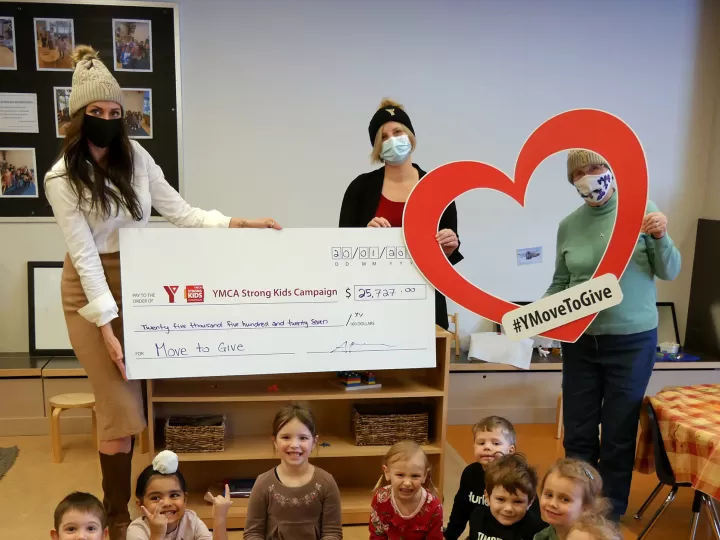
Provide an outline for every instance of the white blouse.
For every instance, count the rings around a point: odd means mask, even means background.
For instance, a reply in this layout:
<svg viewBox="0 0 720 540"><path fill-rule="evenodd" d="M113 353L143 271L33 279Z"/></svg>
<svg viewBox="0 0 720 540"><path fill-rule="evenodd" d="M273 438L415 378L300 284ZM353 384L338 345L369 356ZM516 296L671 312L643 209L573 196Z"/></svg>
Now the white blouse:
<svg viewBox="0 0 720 540"><path fill-rule="evenodd" d="M88 305L79 310L80 315L98 326L103 326L118 316L118 307L108 286L99 254L119 252L119 229L125 227L146 227L153 207L173 224L179 227L229 227L230 219L217 211L206 211L190 206L166 180L161 169L146 150L133 139L134 164L133 183L143 214L142 221L134 221L131 214L123 206L116 217L114 206L109 218L104 218L96 209L90 210L90 201L84 199L78 209L78 198L65 174L65 164L61 158L45 176L45 193L64 237L70 258L80 277L83 289L89 301Z"/></svg>

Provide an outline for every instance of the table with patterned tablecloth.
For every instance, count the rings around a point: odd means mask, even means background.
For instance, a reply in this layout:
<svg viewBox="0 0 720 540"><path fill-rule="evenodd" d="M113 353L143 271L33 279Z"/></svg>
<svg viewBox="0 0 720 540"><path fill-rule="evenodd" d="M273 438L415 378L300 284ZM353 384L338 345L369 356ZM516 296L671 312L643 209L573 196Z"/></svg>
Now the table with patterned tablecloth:
<svg viewBox="0 0 720 540"><path fill-rule="evenodd" d="M677 482L689 482L696 489L720 501L720 384L704 384L691 386L670 388L648 398L655 412L666 451ZM640 423L641 428L636 455L635 468L640 472L648 474L653 473L655 468L652 437L647 413L643 407Z"/></svg>

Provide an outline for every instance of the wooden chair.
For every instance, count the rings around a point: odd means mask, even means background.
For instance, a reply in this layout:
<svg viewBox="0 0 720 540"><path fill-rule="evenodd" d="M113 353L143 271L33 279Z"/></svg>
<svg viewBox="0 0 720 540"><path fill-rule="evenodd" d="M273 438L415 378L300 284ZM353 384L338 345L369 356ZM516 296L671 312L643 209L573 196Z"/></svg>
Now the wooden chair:
<svg viewBox="0 0 720 540"><path fill-rule="evenodd" d="M60 414L65 410L81 408L86 408L91 410L93 440L96 448L98 447L96 414L95 411L95 401L94 394L90 393L70 393L53 396L49 399L50 411L50 431L52 443L53 457L55 463L62 463L62 448L60 438Z"/></svg>
<svg viewBox="0 0 720 540"><path fill-rule="evenodd" d="M678 491L682 487L688 487L692 488L692 484L688 482L678 482L669 460L662 437L657 417L651 403L648 400L645 406L649 419L649 425L652 438L655 466L655 470L659 483L635 515L636 520L641 519L644 513L652 503L664 486L670 486L671 490L663 503L638 535L636 540L642 540L646 538L664 512L674 500ZM711 525L716 536L720 539L720 520L711 497L703 492L695 490L692 507L692 515L690 539L695 540L701 509L705 507Z"/></svg>
<svg viewBox="0 0 720 540"><path fill-rule="evenodd" d="M455 354L456 359L460 357L460 352L459 329L459 315L456 311L454 314L448 314L448 320L453 324L453 329L452 333L454 337L453 338Z"/></svg>

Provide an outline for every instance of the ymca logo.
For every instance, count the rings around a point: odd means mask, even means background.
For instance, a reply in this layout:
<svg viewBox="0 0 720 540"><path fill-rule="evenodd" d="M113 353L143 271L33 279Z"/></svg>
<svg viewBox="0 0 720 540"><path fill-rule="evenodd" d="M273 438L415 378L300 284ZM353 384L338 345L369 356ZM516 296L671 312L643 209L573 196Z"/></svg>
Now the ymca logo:
<svg viewBox="0 0 720 540"><path fill-rule="evenodd" d="M195 302L204 302L204 289L202 285L190 285L185 287L184 296L188 303Z"/></svg>
<svg viewBox="0 0 720 540"><path fill-rule="evenodd" d="M189 285L185 287L183 296L187 303L193 303L204 302L204 287L201 285ZM173 304L176 303L176 294L180 287L176 285L171 286L163 286L164 289L168 296L169 303Z"/></svg>
<svg viewBox="0 0 720 540"><path fill-rule="evenodd" d="M169 303L175 303L175 295L179 288L179 286L174 285L176 286L164 286L164 289L168 295L169 301Z"/></svg>

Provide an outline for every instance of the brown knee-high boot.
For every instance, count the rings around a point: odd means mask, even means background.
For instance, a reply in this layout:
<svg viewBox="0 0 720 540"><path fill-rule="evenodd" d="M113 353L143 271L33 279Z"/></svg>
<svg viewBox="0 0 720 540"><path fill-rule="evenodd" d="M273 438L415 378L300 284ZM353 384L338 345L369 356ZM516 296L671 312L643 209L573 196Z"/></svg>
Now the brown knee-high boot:
<svg viewBox="0 0 720 540"><path fill-rule="evenodd" d="M131 470L134 442L132 440L130 452L110 455L99 453L102 473L102 485L104 494L103 503L107 516L110 540L125 540L127 529L131 521L128 509L131 493Z"/></svg>

